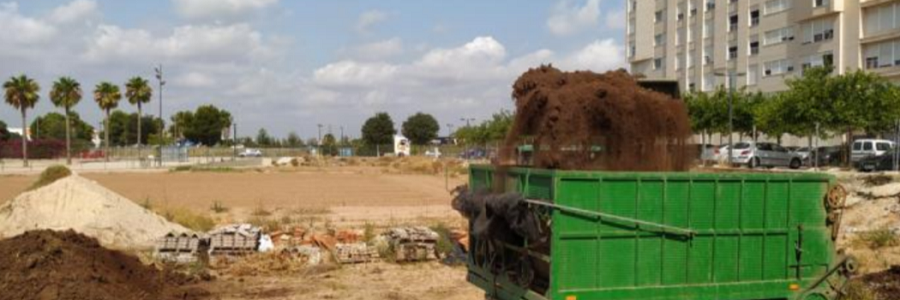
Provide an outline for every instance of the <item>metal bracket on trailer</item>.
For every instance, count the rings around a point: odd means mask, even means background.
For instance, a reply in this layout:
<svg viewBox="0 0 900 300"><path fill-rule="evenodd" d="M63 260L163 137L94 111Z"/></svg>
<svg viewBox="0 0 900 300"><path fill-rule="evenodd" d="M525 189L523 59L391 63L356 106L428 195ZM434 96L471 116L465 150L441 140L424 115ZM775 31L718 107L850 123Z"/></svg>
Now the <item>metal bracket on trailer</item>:
<svg viewBox="0 0 900 300"><path fill-rule="evenodd" d="M570 213L592 218L596 218L601 220L606 219L618 222L631 223L639 230L667 234L673 234L690 238L697 234L694 230L668 225L610 214L600 212L590 211L578 208L550 203L538 200L526 199L525 202L529 204L547 207Z"/></svg>

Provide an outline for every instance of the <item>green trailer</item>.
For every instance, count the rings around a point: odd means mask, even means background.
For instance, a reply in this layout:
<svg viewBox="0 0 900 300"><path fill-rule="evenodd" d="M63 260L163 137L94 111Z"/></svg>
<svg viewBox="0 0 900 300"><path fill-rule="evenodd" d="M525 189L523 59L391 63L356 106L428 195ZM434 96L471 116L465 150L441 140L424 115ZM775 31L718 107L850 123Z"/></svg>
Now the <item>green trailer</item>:
<svg viewBox="0 0 900 300"><path fill-rule="evenodd" d="M855 267L851 259L838 255L834 243L845 194L833 176L813 173L665 173L591 172L512 168L497 177L492 166L471 166L469 183L471 190L505 188L506 192L520 192L528 206L549 227L549 245L512 244L472 235L468 257L468 280L485 291L488 299L577 300L600 299L608 300L767 299L829 300L837 298Z"/></svg>

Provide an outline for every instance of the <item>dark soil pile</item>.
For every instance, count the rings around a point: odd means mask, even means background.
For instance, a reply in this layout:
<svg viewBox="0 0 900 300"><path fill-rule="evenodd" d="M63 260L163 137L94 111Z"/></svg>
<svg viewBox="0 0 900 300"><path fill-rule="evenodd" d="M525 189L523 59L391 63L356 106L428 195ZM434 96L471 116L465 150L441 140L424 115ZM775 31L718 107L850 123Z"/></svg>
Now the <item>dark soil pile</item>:
<svg viewBox="0 0 900 300"><path fill-rule="evenodd" d="M879 300L900 300L900 266L894 266L885 271L866 275L858 279L860 281L875 294L875 298Z"/></svg>
<svg viewBox="0 0 900 300"><path fill-rule="evenodd" d="M0 300L42 300L46 299L73 300L94 300L145 299L149 300L202 299L210 294L203 289L187 287L191 280L187 276L159 270L152 266L143 265L136 257L121 252L105 249L94 239L72 231L59 232L47 230L27 232L18 236L0 241Z"/></svg>
<svg viewBox="0 0 900 300"><path fill-rule="evenodd" d="M557 169L633 171L684 171L689 169L692 157L687 143L691 136L690 123L684 103L663 94L641 88L632 76L623 70L611 71L604 74L589 72L563 72L550 66L542 66L524 73L513 85L513 96L516 106L516 118L501 151L501 162L506 163L513 161L516 146L525 143L534 144L533 163L534 167Z"/></svg>

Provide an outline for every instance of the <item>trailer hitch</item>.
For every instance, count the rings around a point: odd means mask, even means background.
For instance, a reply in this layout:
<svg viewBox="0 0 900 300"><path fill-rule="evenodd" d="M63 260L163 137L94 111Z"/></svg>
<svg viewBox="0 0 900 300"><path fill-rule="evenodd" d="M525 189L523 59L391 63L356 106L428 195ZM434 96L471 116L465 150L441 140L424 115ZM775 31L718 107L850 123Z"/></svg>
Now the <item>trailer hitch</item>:
<svg viewBox="0 0 900 300"><path fill-rule="evenodd" d="M672 234L692 238L696 235L696 231L689 229L632 218L605 213L585 210L578 208L545 202L540 200L526 199L525 202L529 204L556 209L561 211L586 217L593 218L621 223L628 223L633 226L638 230L657 233L668 234Z"/></svg>

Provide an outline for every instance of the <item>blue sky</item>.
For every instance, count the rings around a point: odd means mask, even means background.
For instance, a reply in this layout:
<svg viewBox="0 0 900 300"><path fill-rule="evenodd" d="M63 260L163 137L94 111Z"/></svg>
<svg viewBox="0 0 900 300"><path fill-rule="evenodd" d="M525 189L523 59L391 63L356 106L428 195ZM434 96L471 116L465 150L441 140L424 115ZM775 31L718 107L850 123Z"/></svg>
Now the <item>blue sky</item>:
<svg viewBox="0 0 900 300"><path fill-rule="evenodd" d="M209 103L233 111L243 135L254 135L261 126L280 137L293 130L308 138L316 134L316 124L331 124L335 131L343 125L347 134L358 137L361 122L378 111L388 111L398 125L409 115L419 111L434 114L443 127L450 122L457 126L462 116L484 119L500 109L511 108L510 85L521 72L543 63L552 63L566 70L585 69L599 72L624 66L624 0L520 1L298 1L276 0L174 0L138 1L85 0L0 2L0 31L18 34L0 36L0 78L23 73L36 78L45 91L36 111L38 115L54 109L45 95L54 79L65 74L80 80L88 95L96 83L105 80L120 84L132 76L152 77L153 65L162 63L169 83L164 89L164 115ZM88 96L75 109L93 124L98 124L102 115ZM19 123L18 114L7 106L0 106L0 119L15 127ZM120 106L125 111L136 110L124 101ZM157 114L155 99L150 114Z"/></svg>

